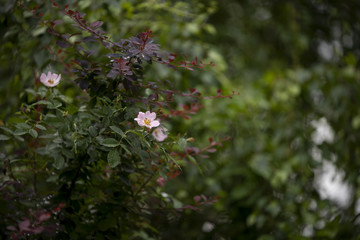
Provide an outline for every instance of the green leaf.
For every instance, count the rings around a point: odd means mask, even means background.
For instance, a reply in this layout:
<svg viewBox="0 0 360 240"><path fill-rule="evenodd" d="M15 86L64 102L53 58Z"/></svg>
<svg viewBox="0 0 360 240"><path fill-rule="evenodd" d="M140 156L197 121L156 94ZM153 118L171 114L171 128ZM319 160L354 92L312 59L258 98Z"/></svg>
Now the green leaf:
<svg viewBox="0 0 360 240"><path fill-rule="evenodd" d="M31 106L43 104L46 105L51 105L51 102L44 100L40 100L40 101L33 103Z"/></svg>
<svg viewBox="0 0 360 240"><path fill-rule="evenodd" d="M23 142L24 140L25 139L19 136L15 135L13 136L18 140Z"/></svg>
<svg viewBox="0 0 360 240"><path fill-rule="evenodd" d="M232 190L230 195L232 199L239 200L245 198L245 197L250 195L254 189L251 187L247 185L239 185L233 188L235 189Z"/></svg>
<svg viewBox="0 0 360 240"><path fill-rule="evenodd" d="M61 105L62 107L62 103L56 100L53 101L53 103L52 101L50 105L48 105L49 110L50 109L55 109L60 107Z"/></svg>
<svg viewBox="0 0 360 240"><path fill-rule="evenodd" d="M180 150L184 150L187 145L187 142L185 138L181 138L178 140L178 144L180 148Z"/></svg>
<svg viewBox="0 0 360 240"><path fill-rule="evenodd" d="M116 226L116 218L113 216L109 216L109 217L103 220L102 220L98 223L98 227L101 231L105 231L112 227Z"/></svg>
<svg viewBox="0 0 360 240"><path fill-rule="evenodd" d="M33 138L37 138L38 134L36 130L32 129L31 128L28 132Z"/></svg>
<svg viewBox="0 0 360 240"><path fill-rule="evenodd" d="M47 129L43 126L39 124L36 124L35 127L41 130L45 130Z"/></svg>
<svg viewBox="0 0 360 240"><path fill-rule="evenodd" d="M26 91L25 92L32 94L32 95L36 96L36 94L35 90L28 88L24 90Z"/></svg>
<svg viewBox="0 0 360 240"><path fill-rule="evenodd" d="M113 138L106 138L108 139L104 139L101 143L101 145L108 147L116 147L120 145L119 141Z"/></svg>
<svg viewBox="0 0 360 240"><path fill-rule="evenodd" d="M0 140L9 140L10 138L11 137L5 136L7 135L0 134Z"/></svg>
<svg viewBox="0 0 360 240"><path fill-rule="evenodd" d="M143 150L139 149L140 150L136 151L138 154L140 158L143 162L147 168L153 172L151 165L149 161L149 153Z"/></svg>
<svg viewBox="0 0 360 240"><path fill-rule="evenodd" d="M109 164L111 168L113 168L117 166L119 163L120 165L120 156L117 150L113 150L109 152L107 158Z"/></svg>
<svg viewBox="0 0 360 240"><path fill-rule="evenodd" d="M132 154L129 150L126 145L122 144L119 145L130 155L132 155Z"/></svg>
<svg viewBox="0 0 360 240"><path fill-rule="evenodd" d="M32 128L31 126L25 123L18 123L17 125L16 123L16 128L20 129L24 129L28 130Z"/></svg>
<svg viewBox="0 0 360 240"><path fill-rule="evenodd" d="M133 133L141 137L142 137L142 134L133 130L129 130L129 132Z"/></svg>
<svg viewBox="0 0 360 240"><path fill-rule="evenodd" d="M110 126L111 129L115 132L119 134L120 136L125 137L126 136L123 131L119 128L115 126Z"/></svg>
<svg viewBox="0 0 360 240"><path fill-rule="evenodd" d="M64 157L60 155L56 155L54 159L54 161L53 166L57 169L61 169L65 166L65 162Z"/></svg>
<svg viewBox="0 0 360 240"><path fill-rule="evenodd" d="M13 134L13 131L10 129L6 127L2 126L0 128L1 129L11 134Z"/></svg>
<svg viewBox="0 0 360 240"><path fill-rule="evenodd" d="M169 154L168 154L164 148L161 148L161 149L165 155L168 161L170 160L173 161L176 166L180 169L181 169L181 168L177 161Z"/></svg>
<svg viewBox="0 0 360 240"><path fill-rule="evenodd" d="M14 131L14 135L19 136L19 135L23 135L29 132L27 131L29 130L20 129L18 129Z"/></svg>
<svg viewBox="0 0 360 240"><path fill-rule="evenodd" d="M202 169L201 170L200 166L194 157L190 155L187 156L190 161L197 166L200 173L203 174Z"/></svg>
<svg viewBox="0 0 360 240"><path fill-rule="evenodd" d="M98 133L97 130L98 129L94 126L90 126L89 129L89 133L91 137L96 137Z"/></svg>

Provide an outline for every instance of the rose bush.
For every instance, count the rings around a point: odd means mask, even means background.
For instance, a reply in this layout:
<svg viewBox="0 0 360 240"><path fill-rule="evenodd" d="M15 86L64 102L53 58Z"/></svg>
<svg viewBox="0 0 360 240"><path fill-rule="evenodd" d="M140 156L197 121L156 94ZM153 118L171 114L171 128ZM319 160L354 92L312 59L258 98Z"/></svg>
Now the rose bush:
<svg viewBox="0 0 360 240"><path fill-rule="evenodd" d="M72 9L67 5L61 7L53 0L52 5L67 17L67 22L60 19L41 20L42 14L21 3L22 10L31 12L54 39L51 51L55 51L55 60L61 63L58 74L40 69L34 71L35 82L43 83L24 89L22 106L15 121L1 125L1 140L5 142L6 148L2 156L4 173L0 190L2 204L0 225L2 237L15 239L24 238L87 239L130 239L159 237L157 218L172 220L180 217L185 209L198 210L192 203L183 203L160 190L167 180L178 176L186 164L194 164L201 170L195 157L205 151L212 153L221 142L214 143L200 151L189 151L188 143L195 139L186 137L183 132L167 131L159 124L166 122L171 130L171 118L185 117L198 111L197 101L202 98L200 92L193 88L184 93L172 87L164 80L150 81L144 78L145 65L156 63L179 69L193 70L207 65L198 60L191 61L179 59L176 55L161 51L159 45L155 44L149 29L133 37L116 41L112 40L101 27L104 23L100 21L88 22L84 13ZM185 107L181 110L176 109L179 104L177 97L192 105L190 110ZM93 51L105 52L100 58L93 57ZM68 27L72 32L61 32ZM69 27L69 18L75 28ZM227 97L219 94L213 98ZM65 94L70 88L71 95Z"/></svg>

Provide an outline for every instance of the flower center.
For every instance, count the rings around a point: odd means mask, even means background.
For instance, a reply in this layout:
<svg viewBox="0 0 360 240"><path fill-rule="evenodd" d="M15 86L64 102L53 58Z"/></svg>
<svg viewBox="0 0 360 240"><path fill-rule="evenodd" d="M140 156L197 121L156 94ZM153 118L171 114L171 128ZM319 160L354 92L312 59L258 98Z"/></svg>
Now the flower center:
<svg viewBox="0 0 360 240"><path fill-rule="evenodd" d="M145 118L144 121L145 124L150 126L151 122L152 121L147 118Z"/></svg>
<svg viewBox="0 0 360 240"><path fill-rule="evenodd" d="M49 78L48 83L53 84L54 82L51 78L50 80Z"/></svg>

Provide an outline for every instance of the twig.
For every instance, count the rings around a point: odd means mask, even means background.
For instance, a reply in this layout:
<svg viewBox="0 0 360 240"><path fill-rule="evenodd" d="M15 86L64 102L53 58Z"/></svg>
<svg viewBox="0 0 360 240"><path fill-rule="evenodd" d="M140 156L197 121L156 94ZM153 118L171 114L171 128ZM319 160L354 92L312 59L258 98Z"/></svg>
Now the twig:
<svg viewBox="0 0 360 240"><path fill-rule="evenodd" d="M144 188L147 183L151 180L153 176L151 175L139 188L136 192L135 191L134 197Z"/></svg>

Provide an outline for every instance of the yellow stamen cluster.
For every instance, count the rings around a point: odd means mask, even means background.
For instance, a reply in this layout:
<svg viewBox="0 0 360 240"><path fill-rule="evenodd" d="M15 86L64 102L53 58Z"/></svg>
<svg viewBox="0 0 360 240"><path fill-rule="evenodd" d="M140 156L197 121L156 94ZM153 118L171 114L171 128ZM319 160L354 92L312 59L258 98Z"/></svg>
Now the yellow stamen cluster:
<svg viewBox="0 0 360 240"><path fill-rule="evenodd" d="M51 78L50 80L49 78L48 83L53 84L54 82Z"/></svg>
<svg viewBox="0 0 360 240"><path fill-rule="evenodd" d="M145 118L144 121L145 124L150 126L151 122L152 121L147 118Z"/></svg>

